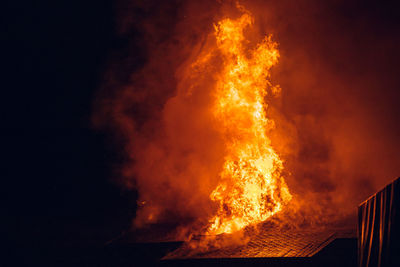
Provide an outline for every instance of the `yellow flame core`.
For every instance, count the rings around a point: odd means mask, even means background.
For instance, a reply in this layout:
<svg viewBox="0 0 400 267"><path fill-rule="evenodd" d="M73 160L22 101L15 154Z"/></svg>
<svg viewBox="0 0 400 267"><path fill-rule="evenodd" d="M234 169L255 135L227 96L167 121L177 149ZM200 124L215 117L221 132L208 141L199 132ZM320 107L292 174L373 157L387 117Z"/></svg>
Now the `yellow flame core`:
<svg viewBox="0 0 400 267"><path fill-rule="evenodd" d="M283 205L291 199L288 188L281 174L283 168L282 161L272 147L271 142L267 135L267 131L273 127L273 121L267 118L265 98L268 92L268 87L272 93L280 87L272 87L269 81L271 67L277 63L279 56L276 43L268 36L253 49L246 49L244 30L253 24L253 17L247 12L237 19L223 19L215 25L215 32L217 48L222 56L224 64L215 87L215 103L213 111L226 145L225 161L220 176L220 182L210 195L211 200L217 202L219 207L216 215L211 219L207 234L230 233L241 229L249 225L263 221L282 209Z"/></svg>

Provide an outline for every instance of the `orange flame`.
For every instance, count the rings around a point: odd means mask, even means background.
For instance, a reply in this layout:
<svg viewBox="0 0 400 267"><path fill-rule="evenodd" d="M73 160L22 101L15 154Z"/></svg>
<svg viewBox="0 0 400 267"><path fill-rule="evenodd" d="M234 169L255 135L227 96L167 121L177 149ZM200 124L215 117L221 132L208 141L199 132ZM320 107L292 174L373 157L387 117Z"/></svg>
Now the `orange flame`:
<svg viewBox="0 0 400 267"><path fill-rule="evenodd" d="M214 26L217 47L223 58L223 69L217 79L214 96L215 102L213 109L213 113L226 146L225 161L220 176L220 182L210 195L211 200L215 201L219 207L217 212L210 222L207 234L231 233L252 224L264 221L271 216L282 209L282 205L291 200L291 195L281 173L283 168L282 161L272 147L271 142L267 135L267 131L273 128L274 122L267 118L265 98L269 89L272 94L279 92L280 88L277 86L273 87L269 81L271 67L277 63L279 55L276 43L268 36L252 50L246 49L245 44L244 30L253 24L253 17L246 11L241 17L235 20L229 19L223 19ZM200 64L208 60L206 55L195 63Z"/></svg>

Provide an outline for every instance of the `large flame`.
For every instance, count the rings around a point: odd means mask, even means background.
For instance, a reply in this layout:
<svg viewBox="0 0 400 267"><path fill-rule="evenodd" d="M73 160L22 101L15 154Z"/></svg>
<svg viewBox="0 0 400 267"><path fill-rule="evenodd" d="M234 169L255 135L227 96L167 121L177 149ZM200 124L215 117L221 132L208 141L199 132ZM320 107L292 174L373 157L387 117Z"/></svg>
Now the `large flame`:
<svg viewBox="0 0 400 267"><path fill-rule="evenodd" d="M245 11L243 15L235 20L227 18L220 21L215 25L215 34L217 47L223 58L223 70L218 76L215 88L213 113L219 125L219 130L225 142L226 148L225 161L220 176L220 182L210 195L210 199L218 203L219 208L208 229L209 234L231 233L252 224L264 221L271 216L282 209L282 205L292 199L288 188L281 174L283 168L282 161L272 147L267 132L273 128L274 122L267 117L265 99L268 93L276 93L281 88L271 86L269 80L271 67L277 63L279 55L276 44L269 35L253 49L247 49L244 31L253 24L253 18L249 12ZM204 58L198 59L204 62Z"/></svg>
<svg viewBox="0 0 400 267"><path fill-rule="evenodd" d="M277 63L279 56L276 43L268 36L262 39L260 43L244 38L253 25L253 16L242 7L238 6L241 13L237 19L225 18L215 24L214 31L190 49L189 58L176 70L177 84L172 85L175 94L164 101L162 111L155 103L161 103L154 95L163 89L162 78L165 73L166 63L156 57L136 76L145 81L136 85L143 86L146 90L131 91L128 87L121 99L121 103L116 116L133 136L129 135L131 156L134 163L127 168L127 185L131 184L130 173L134 174L134 183L139 192L139 206L135 220L136 226L161 222L177 223L177 236L189 236L195 233L214 235L222 233L231 233L247 226L264 221L279 211L291 198L288 188L281 174L283 167L282 161L274 149L268 136L274 128L274 123L267 114L266 100L281 91L279 86L272 86L270 79L270 70ZM130 115L125 110L131 110L132 102L136 104L135 111L141 116L143 110L149 111L157 110L143 123L138 122L133 127ZM165 51L161 48L158 54L162 55ZM156 79L158 67L160 79Z"/></svg>

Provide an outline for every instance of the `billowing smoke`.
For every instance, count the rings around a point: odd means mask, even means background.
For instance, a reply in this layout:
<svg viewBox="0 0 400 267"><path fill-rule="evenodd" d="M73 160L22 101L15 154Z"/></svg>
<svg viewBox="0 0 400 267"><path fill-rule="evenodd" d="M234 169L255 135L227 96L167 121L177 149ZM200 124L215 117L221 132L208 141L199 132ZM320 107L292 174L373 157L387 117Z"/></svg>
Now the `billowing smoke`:
<svg viewBox="0 0 400 267"><path fill-rule="evenodd" d="M373 20L368 19L368 10L360 10L356 4L348 6L345 1L240 1L255 16L255 27L249 35L250 39L272 33L281 55L278 65L272 69L272 83L281 85L282 91L280 98L268 98L268 114L276 123L270 137L272 145L284 161L284 175L293 198L287 214L299 225L353 225L357 204L400 173L400 157L396 155L400 128L397 124L400 113L395 102L399 95L395 90L400 83L393 75L394 60L389 54L397 48L391 44L393 37ZM207 46L217 20L229 16L236 17L240 15L234 1L144 1L140 3L120 0L117 5L118 32L121 39L121 47L117 49L111 60L103 88L96 101L95 124L112 130L125 160L117 178L123 187L139 192L138 208L134 223L136 227L157 223L170 224L189 233L201 229L216 210L209 196L218 183L216 179L223 163L224 148L220 136L207 118L213 74L221 68L220 62L216 62L200 75L188 74L188 67ZM360 11L359 15L351 16L345 12Z"/></svg>

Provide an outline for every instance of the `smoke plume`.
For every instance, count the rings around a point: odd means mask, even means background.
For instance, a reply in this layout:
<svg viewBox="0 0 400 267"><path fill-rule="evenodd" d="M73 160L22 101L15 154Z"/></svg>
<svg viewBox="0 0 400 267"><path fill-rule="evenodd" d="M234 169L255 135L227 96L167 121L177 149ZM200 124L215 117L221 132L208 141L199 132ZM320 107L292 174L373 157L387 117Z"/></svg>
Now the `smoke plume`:
<svg viewBox="0 0 400 267"><path fill-rule="evenodd" d="M272 82L282 88L280 97L267 99L269 117L276 123L270 134L271 144L283 160L283 175L294 198L286 209L296 225L355 225L356 205L400 173L400 158L398 154L400 128L397 123L400 113L395 100L400 95L396 90L400 83L392 69L398 58L393 40L399 40L399 36L382 29L391 23L371 15L372 9L361 9L357 2L346 6L345 1L239 1L254 15L255 27L248 33L249 43L270 33L278 44L280 56L279 63L272 68ZM220 136L208 119L210 96L214 81L213 74L221 70L221 62L216 61L199 75L191 72L189 67L199 55L211 45L215 22L226 17L237 18L240 14L235 1L149 1L137 2L120 0L116 7L118 33L121 39L120 47L112 55L103 88L97 99L94 120L97 125L112 130L125 160L117 178L123 187L138 191L138 208L134 222L135 228L158 223L170 224L189 233L201 229L213 215L216 208L209 196L218 183L217 178L223 163L224 147Z"/></svg>

